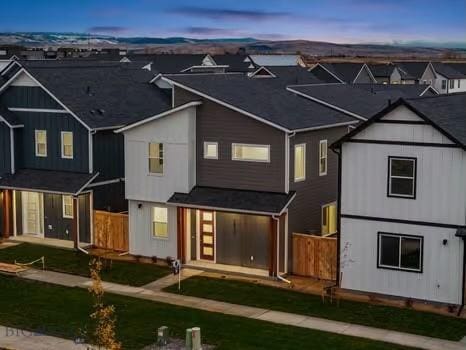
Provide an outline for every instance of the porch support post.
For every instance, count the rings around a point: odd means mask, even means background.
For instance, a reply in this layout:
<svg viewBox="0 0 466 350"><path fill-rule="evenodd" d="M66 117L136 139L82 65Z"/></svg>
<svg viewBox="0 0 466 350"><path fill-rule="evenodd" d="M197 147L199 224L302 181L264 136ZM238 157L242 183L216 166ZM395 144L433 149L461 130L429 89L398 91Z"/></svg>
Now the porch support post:
<svg viewBox="0 0 466 350"><path fill-rule="evenodd" d="M9 236L13 233L12 230L12 190L3 190L3 237L5 238L9 238Z"/></svg>
<svg viewBox="0 0 466 350"><path fill-rule="evenodd" d="M270 240L269 249L269 276L277 276L278 269L277 268L277 231L277 220L275 220L272 216L270 219L270 226L271 224L270 233L270 237L269 242Z"/></svg>
<svg viewBox="0 0 466 350"><path fill-rule="evenodd" d="M74 248L77 249L78 247L78 238L79 240L78 234L79 236L78 227L78 197L74 196L72 197L73 205L73 213L72 226L71 230L72 238L74 244Z"/></svg>
<svg viewBox="0 0 466 350"><path fill-rule="evenodd" d="M183 265L186 261L186 257L185 236L185 209L180 207L177 207L177 257L181 262Z"/></svg>

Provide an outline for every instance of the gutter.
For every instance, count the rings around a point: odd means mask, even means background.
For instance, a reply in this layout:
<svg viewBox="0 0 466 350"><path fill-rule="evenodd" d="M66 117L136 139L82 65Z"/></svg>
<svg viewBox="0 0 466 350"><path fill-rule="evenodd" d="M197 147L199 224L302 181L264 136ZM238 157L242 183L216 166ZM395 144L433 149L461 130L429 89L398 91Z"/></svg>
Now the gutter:
<svg viewBox="0 0 466 350"><path fill-rule="evenodd" d="M466 271L465 272L466 266L466 237L463 237L463 266L462 285L462 299L460 307L457 313L457 316L460 316L465 306L465 297Z"/></svg>

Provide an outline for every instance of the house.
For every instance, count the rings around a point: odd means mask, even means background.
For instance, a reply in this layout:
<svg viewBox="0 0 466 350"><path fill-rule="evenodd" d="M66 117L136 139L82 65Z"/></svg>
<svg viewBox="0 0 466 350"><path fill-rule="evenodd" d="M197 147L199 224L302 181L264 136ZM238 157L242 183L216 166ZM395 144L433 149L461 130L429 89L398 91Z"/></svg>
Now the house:
<svg viewBox="0 0 466 350"><path fill-rule="evenodd" d="M291 271L292 245L290 239L292 232L320 234L334 234L336 226L336 205L337 157L326 149L328 145L346 133L348 126L357 122L353 117L292 94L273 79L254 79L242 74L184 74L159 76L155 83L163 89L171 91L173 99L173 109L128 125L116 132L124 134L125 144L125 173L126 197L129 202L129 242L131 254L162 257L179 257L185 264L224 270L275 276Z"/></svg>
<svg viewBox="0 0 466 350"><path fill-rule="evenodd" d="M404 84L425 84L430 85L434 84L436 77L435 70L430 62L422 61L404 61L402 62L394 62L394 64L398 69L399 74L400 72L399 83ZM394 77L394 81L398 84L398 79Z"/></svg>
<svg viewBox="0 0 466 350"><path fill-rule="evenodd" d="M261 66L297 66L306 67L305 63L301 55L279 54L254 54L246 57L244 61L248 63L253 63L256 67Z"/></svg>
<svg viewBox="0 0 466 350"><path fill-rule="evenodd" d="M342 289L452 305L462 305L465 301L465 292L466 181L466 93L409 99L399 99L331 146L339 154L340 170L339 225L340 275L339 284Z"/></svg>
<svg viewBox="0 0 466 350"><path fill-rule="evenodd" d="M378 84L401 84L401 78L402 74L394 64L390 63L380 63L378 64L368 64L368 68L369 68L373 76L376 80Z"/></svg>
<svg viewBox="0 0 466 350"><path fill-rule="evenodd" d="M263 66L259 67L247 75L251 78L273 78L268 83L279 84L285 87L289 85L317 84L325 83L317 78L315 75L306 68L299 66Z"/></svg>
<svg viewBox="0 0 466 350"><path fill-rule="evenodd" d="M466 92L466 74L459 70L455 69L455 67L445 63L439 62L434 62L432 63L436 76L435 80L433 84L435 86L436 90L443 94L444 93Z"/></svg>
<svg viewBox="0 0 466 350"><path fill-rule="evenodd" d="M365 63L340 62L332 63L327 63L323 62L317 64L310 68L310 70L319 80L332 82L327 79L335 79L341 83L353 84L362 83L377 83L377 82L369 68Z"/></svg>
<svg viewBox="0 0 466 350"><path fill-rule="evenodd" d="M118 212L127 211L127 203L124 197L124 164L123 137L112 130L144 117L159 113L169 108L171 99L149 82L153 77L153 73L118 63L51 61L21 61L2 74L2 83L0 88L0 188L2 199L1 217L2 223L1 233L3 237L13 236L17 239L38 239L46 242L53 238L68 242L75 246L92 243L92 210L97 209Z"/></svg>

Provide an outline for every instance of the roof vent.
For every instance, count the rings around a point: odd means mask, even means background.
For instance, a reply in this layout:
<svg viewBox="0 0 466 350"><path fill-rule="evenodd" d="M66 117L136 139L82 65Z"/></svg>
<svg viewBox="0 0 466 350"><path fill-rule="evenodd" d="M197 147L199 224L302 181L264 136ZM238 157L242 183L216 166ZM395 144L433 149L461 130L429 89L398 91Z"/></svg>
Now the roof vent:
<svg viewBox="0 0 466 350"><path fill-rule="evenodd" d="M105 112L105 110L101 109L99 109L97 110L100 115L103 115Z"/></svg>
<svg viewBox="0 0 466 350"><path fill-rule="evenodd" d="M93 95L91 91L91 87L89 86L87 86L86 90L86 94L90 96L92 96Z"/></svg>
<svg viewBox="0 0 466 350"><path fill-rule="evenodd" d="M93 116L96 112L95 110L90 110L90 112Z"/></svg>
<svg viewBox="0 0 466 350"><path fill-rule="evenodd" d="M388 99L388 106L391 106L392 103L391 99Z"/></svg>

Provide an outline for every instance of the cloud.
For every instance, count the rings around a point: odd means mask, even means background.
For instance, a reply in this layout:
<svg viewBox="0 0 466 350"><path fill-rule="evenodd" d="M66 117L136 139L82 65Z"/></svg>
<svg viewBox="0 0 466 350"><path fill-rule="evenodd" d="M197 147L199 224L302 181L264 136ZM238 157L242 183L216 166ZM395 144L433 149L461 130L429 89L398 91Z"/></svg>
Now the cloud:
<svg viewBox="0 0 466 350"><path fill-rule="evenodd" d="M168 13L192 17L219 20L235 20L258 21L262 21L274 19L284 19L282 18L292 17L292 14L288 12L278 12L259 10L243 10L229 9L211 8L188 6L183 6L167 10Z"/></svg>
<svg viewBox="0 0 466 350"><path fill-rule="evenodd" d="M93 26L88 29L88 32L92 33L96 33L115 34L123 33L129 30L128 29L127 27L117 26Z"/></svg>

